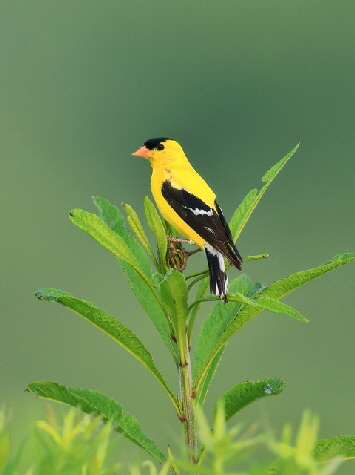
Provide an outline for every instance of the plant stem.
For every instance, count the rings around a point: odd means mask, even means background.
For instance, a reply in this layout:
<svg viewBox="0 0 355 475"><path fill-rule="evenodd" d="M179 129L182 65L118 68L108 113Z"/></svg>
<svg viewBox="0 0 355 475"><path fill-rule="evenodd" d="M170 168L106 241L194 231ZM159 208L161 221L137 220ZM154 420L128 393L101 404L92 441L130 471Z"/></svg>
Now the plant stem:
<svg viewBox="0 0 355 475"><path fill-rule="evenodd" d="M194 410L193 404L195 397L193 393L193 389L191 369L190 351L189 346L186 328L180 327L178 338L178 344L180 360L179 371L179 381L180 395L182 414L180 418L183 425L183 431L186 445L188 449L190 462L194 464L196 463L196 451L197 447L196 440L196 428Z"/></svg>

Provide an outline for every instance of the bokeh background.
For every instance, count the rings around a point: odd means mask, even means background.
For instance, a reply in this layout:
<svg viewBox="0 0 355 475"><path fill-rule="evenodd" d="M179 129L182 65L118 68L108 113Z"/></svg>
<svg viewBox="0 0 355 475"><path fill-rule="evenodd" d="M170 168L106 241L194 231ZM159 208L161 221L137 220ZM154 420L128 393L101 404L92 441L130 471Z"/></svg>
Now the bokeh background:
<svg viewBox="0 0 355 475"><path fill-rule="evenodd" d="M67 213L76 206L93 212L92 195L104 196L114 203L129 202L142 215L144 195L149 194L149 163L130 155L148 138L165 135L179 140L194 165L214 189L228 219L247 191L260 186L263 173L300 141L300 149L270 187L237 243L242 255L270 253L270 260L247 263L244 268L251 278L267 283L293 272L317 266L338 253L355 251L354 192L354 78L355 4L350 0L329 1L319 0L177 1L168 0L92 1L2 0L0 4L1 90L1 264L2 270L0 398L13 413L13 420L20 428L44 413L44 402L23 391L29 381L48 380L102 391L119 400L161 447L178 440L181 431L170 404L154 379L123 350L76 315L59 306L37 301L33 292L42 287L59 287L106 309L140 336L173 386L173 368L151 322L137 304L113 256L70 223ZM247 426L255 422L278 431L286 421L296 426L305 407L321 417L321 437L355 433L354 322L354 265L349 264L309 284L284 299L311 320L308 325L286 317L262 313L232 339L210 391L207 410L218 396L237 382L275 376L284 378L288 384L282 395L251 405L237 417ZM204 265L203 255L191 258L191 269ZM351 461L339 473L355 473ZM134 457L145 457L137 448Z"/></svg>

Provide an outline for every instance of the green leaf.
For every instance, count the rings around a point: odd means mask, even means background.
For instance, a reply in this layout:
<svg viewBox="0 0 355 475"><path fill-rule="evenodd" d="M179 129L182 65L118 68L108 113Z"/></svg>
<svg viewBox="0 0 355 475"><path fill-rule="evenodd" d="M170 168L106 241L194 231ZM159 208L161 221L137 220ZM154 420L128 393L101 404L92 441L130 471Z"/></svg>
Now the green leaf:
<svg viewBox="0 0 355 475"><path fill-rule="evenodd" d="M299 146L298 143L291 151L272 167L270 168L262 178L262 180L265 184L258 193L256 189L250 191L243 200L241 204L234 213L230 222L230 227L234 242L238 238L240 234L255 208L265 192L273 180L283 167L296 151Z"/></svg>
<svg viewBox="0 0 355 475"><path fill-rule="evenodd" d="M78 407L85 412L92 415L102 415L105 421L110 420L116 425L120 422L123 412L122 406L118 402L102 393L94 391L88 389L69 387L53 382L35 382L28 384L27 389L32 392L35 392L38 397L49 399L55 401L64 403L74 407Z"/></svg>
<svg viewBox="0 0 355 475"><path fill-rule="evenodd" d="M266 259L270 257L269 254L265 253L264 254L249 256L244 256L243 258L243 262L255 260Z"/></svg>
<svg viewBox="0 0 355 475"><path fill-rule="evenodd" d="M299 143L289 152L280 160L267 171L262 178L262 182L267 183L267 187L274 179L288 161L295 153L299 147ZM263 188L259 193L263 193Z"/></svg>
<svg viewBox="0 0 355 475"><path fill-rule="evenodd" d="M309 321L305 318L297 311L288 305L267 295L261 295L253 301L262 308L269 311L277 314L281 314L288 315L298 320L307 322Z"/></svg>
<svg viewBox="0 0 355 475"><path fill-rule="evenodd" d="M161 300L157 292L155 282L152 281L151 272L147 275L129 246L124 239L107 226L107 224L94 214L88 213L81 210L72 211L71 219L76 225L82 229L116 256L126 272L130 284L141 304L148 295L148 297L144 304L144 307L162 336L170 352L173 354L172 342L170 340L170 331L166 314L162 315L164 304ZM125 264L130 266L134 272L130 272ZM138 274L141 279L135 278L135 272ZM157 310L159 305L162 310Z"/></svg>
<svg viewBox="0 0 355 475"><path fill-rule="evenodd" d="M28 437L23 437L21 433L21 441L16 440L16 447L13 446L13 442L8 424L8 415L3 406L0 410L0 471L1 475L17 475L23 472L23 463L24 453L25 445L28 441ZM32 469L25 472L28 475L32 475Z"/></svg>
<svg viewBox="0 0 355 475"><path fill-rule="evenodd" d="M39 397L67 404L74 407L79 407L85 412L92 415L101 415L106 420L112 421L114 428L147 452L160 462L164 462L166 458L164 454L159 450L152 440L145 435L135 418L131 415L123 412L122 406L118 402L104 394L86 389L69 387L52 382L36 382L30 383L27 387L28 390L35 393Z"/></svg>
<svg viewBox="0 0 355 475"><path fill-rule="evenodd" d="M166 235L169 237L177 238L179 235L178 231L174 228L164 219L163 218L163 222L165 229Z"/></svg>
<svg viewBox="0 0 355 475"><path fill-rule="evenodd" d="M20 444L16 450L14 454L7 454L7 456L11 455L11 458L6 457L5 453L0 454L5 458L1 458L0 470L1 468L1 475L17 475L20 465L22 465L22 460L24 452L26 439L24 439ZM1 444L5 444L8 442L2 438L0 441ZM5 446L1 445L1 449L5 452L7 449ZM9 438L9 433L8 436Z"/></svg>
<svg viewBox="0 0 355 475"><path fill-rule="evenodd" d="M123 206L126 211L128 216L127 219L130 226L133 231L141 243L146 252L157 269L159 268L158 262L153 252L150 247L148 239L145 233L142 225L136 212L131 206L127 204L123 204Z"/></svg>
<svg viewBox="0 0 355 475"><path fill-rule="evenodd" d="M198 301L202 299L205 295L208 289L209 285L209 277L207 276L202 276L199 287L196 294L196 301ZM191 336L194 326L195 321L201 304L203 302L201 302L193 306L190 315L189 325L188 328L188 334L189 340L191 340Z"/></svg>
<svg viewBox="0 0 355 475"><path fill-rule="evenodd" d="M156 290L153 293L151 286L147 285L146 281L142 277L142 276L126 263L120 260L119 261L125 273L131 288L142 307L151 319L165 343L168 349L173 357L175 362L177 361L176 346L171 337L172 331L172 327L170 323L169 316L162 308L163 302L157 296Z"/></svg>
<svg viewBox="0 0 355 475"><path fill-rule="evenodd" d="M255 283L251 284L249 291L249 296L255 296L261 292L265 287L265 285L260 282L253 282Z"/></svg>
<svg viewBox="0 0 355 475"><path fill-rule="evenodd" d="M252 212L256 205L255 203L257 198L258 190L256 189L252 189L246 195L243 200L234 213L229 223L229 227L234 241L236 240L249 218Z"/></svg>
<svg viewBox="0 0 355 475"><path fill-rule="evenodd" d="M194 371L195 369L195 380L198 380L198 373L203 367L205 362L221 334L223 334L225 328L235 316L243 304L249 305L255 308L261 308L279 314L285 314L302 321L307 321L301 314L291 307L274 299L266 297L260 297L254 300L247 297L245 294L250 294L254 289L249 288L250 283L249 278L243 274L236 279L236 284L232 287L237 288L237 283L242 293L236 292L233 294L229 294L229 302L233 302L233 298L238 303L233 309L230 305L226 310L224 303L218 302L214 308L219 310L225 313L225 317L229 314L229 318L225 318L219 321L215 319L216 327L210 329L210 335L208 332L209 324L206 325L207 341L204 341L203 335L199 340L196 349ZM200 390L197 394L197 400L202 405L207 394L208 388L219 364L219 361L223 354L225 346L223 346L214 358L207 372L202 386ZM221 324L219 330L217 327L218 321Z"/></svg>
<svg viewBox="0 0 355 475"><path fill-rule="evenodd" d="M182 273L172 268L168 270L163 279L159 284L161 296L168 310L175 332L176 337L179 333L179 328L181 327L185 330L187 320L188 308L187 301L188 295L186 282Z"/></svg>
<svg viewBox="0 0 355 475"><path fill-rule="evenodd" d="M107 223L108 226L119 235L124 238L128 239L132 238L125 224L123 217L116 206L110 203L107 199L97 196L93 196L92 198L96 207L98 208L100 218Z"/></svg>
<svg viewBox="0 0 355 475"><path fill-rule="evenodd" d="M214 375L215 374L220 362L225 349L225 346L220 349L220 350L215 356L212 361L208 368L207 372L202 385L196 396L196 400L201 407L202 407L204 403L207 396L208 390Z"/></svg>
<svg viewBox="0 0 355 475"><path fill-rule="evenodd" d="M73 223L83 230L117 257L126 262L146 278L146 276L136 257L124 239L111 229L108 226L103 220L96 215L79 209L73 209L70 214L70 218Z"/></svg>
<svg viewBox="0 0 355 475"><path fill-rule="evenodd" d="M275 282L260 292L258 296L266 296L274 299L278 299L289 293L293 290L315 278L320 276L338 267L354 261L355 257L354 253L339 254L319 267L295 273L281 280ZM200 368L195 380L195 391L198 392L203 384L203 381L207 374L208 368L221 348L225 346L230 337L244 325L263 310L252 305L245 305L225 329L225 330L219 337L214 347L210 352L209 356L204 358L205 363Z"/></svg>
<svg viewBox="0 0 355 475"><path fill-rule="evenodd" d="M250 307L266 310L279 314L285 314L302 321L307 321L301 314L291 307L267 296L260 296L255 299L251 299L242 293L234 291L228 295L229 303L236 302L237 304L234 308L230 305L223 304L222 302L217 303L213 309L221 314L214 320L213 328L210 324L210 321L203 327L196 347L194 373L194 379L199 380L200 373L209 359L210 355L214 350L214 347L230 322L234 319L243 304ZM201 393L196 390L198 399L201 404L206 394L207 386L211 380L218 365L218 361L216 361L217 355L214 355L213 363L206 374L203 384L204 390L201 389ZM242 292L250 293L249 285L251 284L246 276L242 275L238 279L244 278L241 283L247 285L244 289L241 287ZM218 354L220 358L223 355L223 346Z"/></svg>
<svg viewBox="0 0 355 475"><path fill-rule="evenodd" d="M144 433L135 417L128 413L124 413L120 422L118 429L118 431L124 435L124 436L143 449L160 462L163 463L166 459L165 455L159 450L154 442Z"/></svg>
<svg viewBox="0 0 355 475"><path fill-rule="evenodd" d="M94 204L98 208L100 217L109 227L111 229L122 238L140 263L140 266L146 275L150 275L151 271L148 262L147 257L142 247L133 237L127 228L123 217L118 208L105 199L100 197L93 197Z"/></svg>
<svg viewBox="0 0 355 475"><path fill-rule="evenodd" d="M262 182L267 183L271 183L276 176L291 157L292 157L299 147L300 144L298 144L287 154L278 162L268 170L262 178Z"/></svg>
<svg viewBox="0 0 355 475"><path fill-rule="evenodd" d="M343 435L341 436L337 436L325 439L321 439L317 441L316 445L313 452L315 459L324 462L338 456L348 459L355 459L355 435Z"/></svg>
<svg viewBox="0 0 355 475"><path fill-rule="evenodd" d="M280 280L278 280L271 284L262 291L261 295L266 295L276 299L280 298L289 293L296 288L330 271L355 260L355 253L343 253L345 254L340 254L318 267L304 271L298 272Z"/></svg>
<svg viewBox="0 0 355 475"><path fill-rule="evenodd" d="M166 260L167 246L168 246L166 230L165 226L162 221L155 207L149 198L146 195L144 204L145 214L148 224L151 230L156 237L157 241L159 267L160 273L165 273L167 269Z"/></svg>
<svg viewBox="0 0 355 475"><path fill-rule="evenodd" d="M237 384L226 392L215 404L215 410L222 401L225 406L225 420L228 420L235 414L247 405L258 399L274 395L281 393L285 386L285 382L278 378L271 378L273 379L268 379L256 381L255 382L251 381Z"/></svg>
<svg viewBox="0 0 355 475"><path fill-rule="evenodd" d="M130 285L140 303L153 322L175 360L176 360L176 354L171 335L171 329L167 317L156 298L156 294L151 288L132 267L120 259L119 262L125 272ZM118 234L122 237L139 260L146 275L151 274L148 262L145 254L142 248L135 240L125 226L124 220L117 207L113 205L103 198L94 197L94 203L98 208L100 213L100 217ZM159 267L156 259L150 248L148 240L137 214L131 206L127 204L122 204L127 213L129 222L133 230L140 241L143 247L150 257L157 268Z"/></svg>
<svg viewBox="0 0 355 475"><path fill-rule="evenodd" d="M230 301L226 303L219 301L214 306L206 318L204 319L196 345L194 357L194 362L193 377L194 381L198 380L204 367L206 366L208 359L216 344L219 338L223 333L226 327L242 306L241 302ZM244 274L240 274L237 278L232 281L229 287L232 292L239 292L240 295L248 295L250 283L248 276ZM197 395L202 404L204 398L202 396L207 394L207 390L219 362L219 359L222 355L223 349L218 357L214 362L214 371L210 371L206 377L207 386L203 392Z"/></svg>
<svg viewBox="0 0 355 475"><path fill-rule="evenodd" d="M156 366L150 353L142 343L137 336L113 317L104 311L87 301L78 299L65 292L58 289L47 289L40 290L36 293L36 297L42 300L55 301L69 308L83 317L105 333L118 343L130 353L156 377L165 390L176 408L178 408L178 404L175 396L168 386L164 378Z"/></svg>

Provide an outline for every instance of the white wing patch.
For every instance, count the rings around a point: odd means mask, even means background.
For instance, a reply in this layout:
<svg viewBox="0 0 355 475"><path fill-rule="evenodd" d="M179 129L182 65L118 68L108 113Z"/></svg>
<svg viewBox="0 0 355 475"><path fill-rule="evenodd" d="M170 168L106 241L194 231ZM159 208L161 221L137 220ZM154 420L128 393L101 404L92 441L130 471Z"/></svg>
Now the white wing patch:
<svg viewBox="0 0 355 475"><path fill-rule="evenodd" d="M197 208L193 209L185 206L184 207L190 210L193 214L197 216L198 215L203 215L212 216L213 214L213 210L211 207L208 211Z"/></svg>

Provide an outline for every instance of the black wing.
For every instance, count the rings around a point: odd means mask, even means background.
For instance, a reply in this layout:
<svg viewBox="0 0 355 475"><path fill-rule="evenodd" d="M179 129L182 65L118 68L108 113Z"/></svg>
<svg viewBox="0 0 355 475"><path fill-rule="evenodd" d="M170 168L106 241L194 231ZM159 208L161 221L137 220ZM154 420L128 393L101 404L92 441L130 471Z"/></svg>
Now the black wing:
<svg viewBox="0 0 355 475"><path fill-rule="evenodd" d="M222 212L221 208L215 202L217 212L197 197L184 189L177 189L173 187L169 181L164 181L162 185L162 195L178 215L200 236L209 244L219 251L226 257L240 270L242 259L232 240L231 233Z"/></svg>

